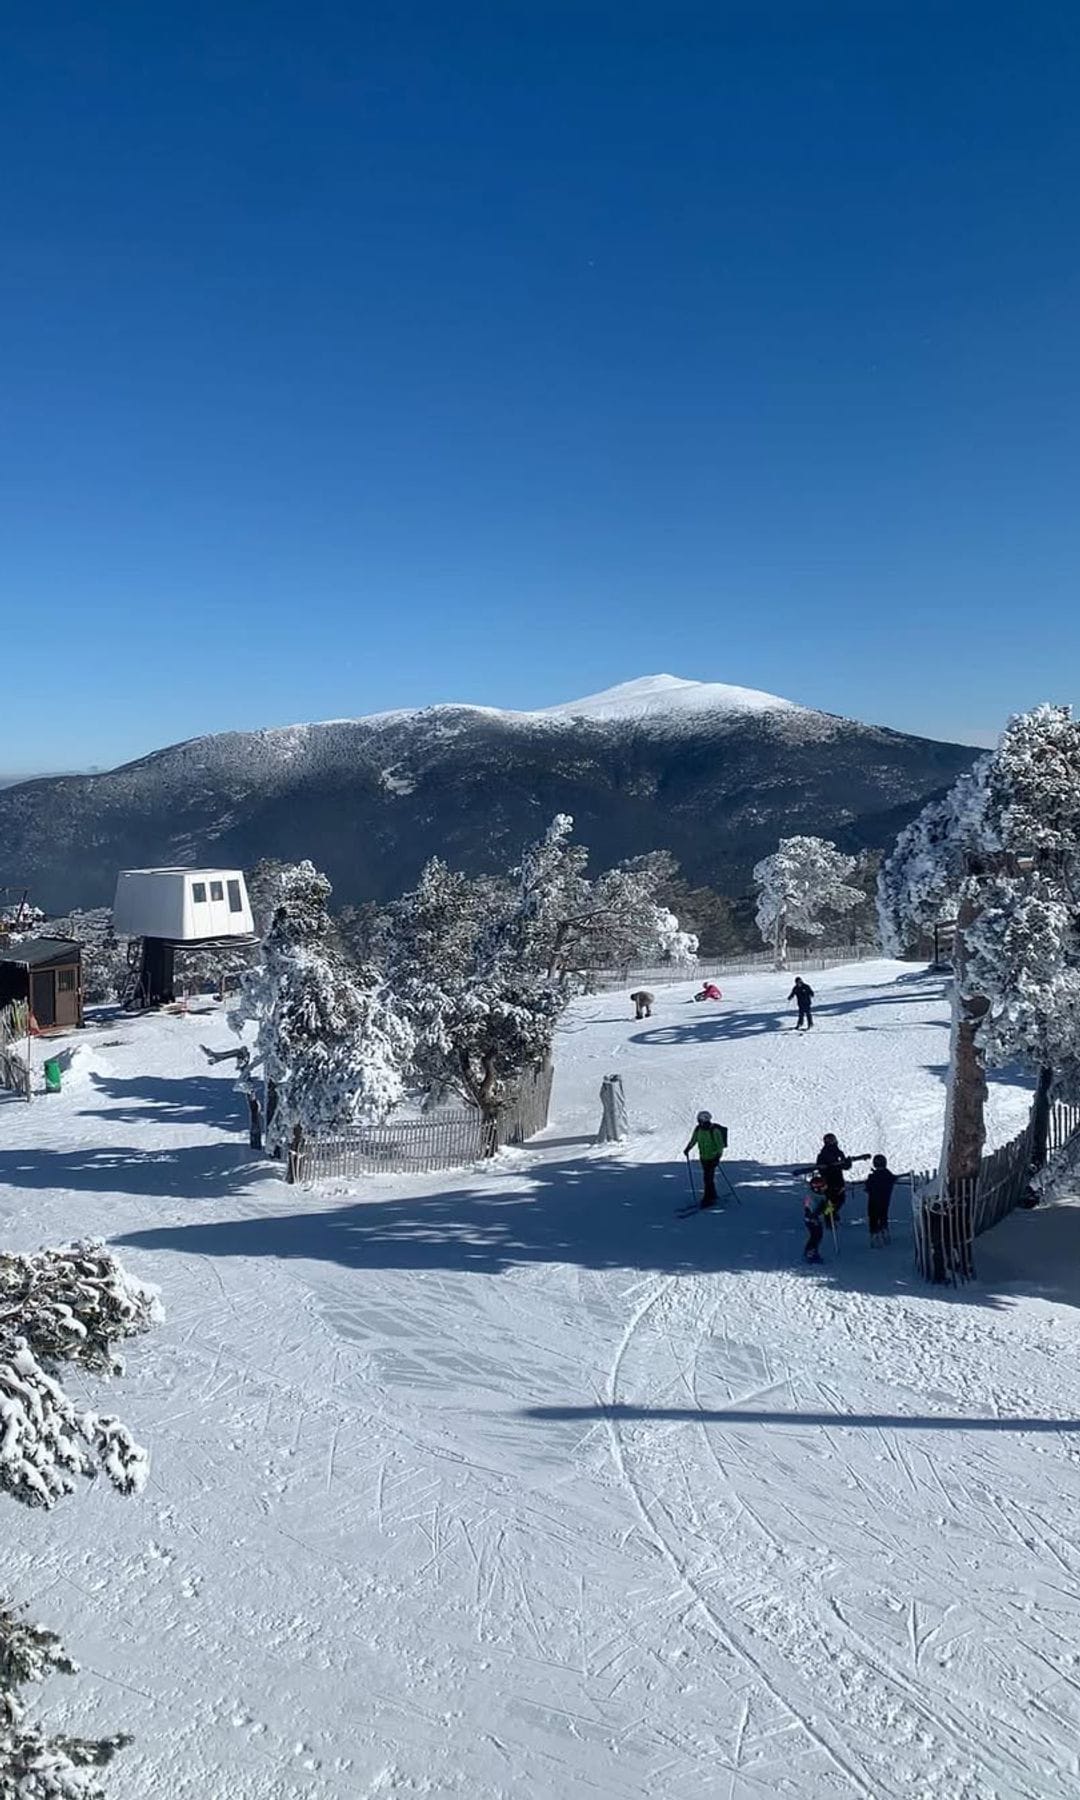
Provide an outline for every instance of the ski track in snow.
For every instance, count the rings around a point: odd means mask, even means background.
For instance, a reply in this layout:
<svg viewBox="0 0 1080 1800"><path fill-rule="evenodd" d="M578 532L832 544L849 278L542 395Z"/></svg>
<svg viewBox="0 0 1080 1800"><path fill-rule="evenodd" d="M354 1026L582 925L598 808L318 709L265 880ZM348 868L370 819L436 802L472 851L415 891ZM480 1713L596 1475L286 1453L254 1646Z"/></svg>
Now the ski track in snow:
<svg viewBox="0 0 1080 1800"><path fill-rule="evenodd" d="M653 1020L634 1023L621 993L581 1000L560 1032L552 1124L544 1139L483 1169L326 1192L290 1190L247 1154L228 1073L207 1068L197 1045L226 1041L223 1017L123 1019L80 1036L62 1096L25 1105L0 1099L0 1197L6 1245L101 1234L164 1292L167 1324L132 1348L111 1404L152 1449L151 1481L142 1499L124 1502L98 1484L45 1516L8 1505L4 1590L64 1636L83 1674L47 1684L40 1703L56 1727L131 1730L138 1740L109 1774L115 1800L401 1800L405 1796L845 1800L1072 1800L1080 1787L1080 1560L1071 1529L1080 1490L1080 1285L1069 1276L1074 1207L1018 1215L978 1245L978 1282L936 1294L914 1279L901 1193L890 1249L870 1251L857 1191L823 1269L802 1268L800 1187L786 1172L834 1128L851 1151L885 1149L897 1169L936 1160L947 1040L940 982L884 962L820 975L814 1035L792 1033L783 977L738 976L706 1013L684 985L660 990ZM682 1221L681 1145L699 1104L725 1118L741 1204ZM617 1150L591 1148L601 1077L615 1069L624 1077L633 1135ZM1029 1104L1023 1085L1002 1078L991 1088L992 1137L1011 1136Z"/></svg>

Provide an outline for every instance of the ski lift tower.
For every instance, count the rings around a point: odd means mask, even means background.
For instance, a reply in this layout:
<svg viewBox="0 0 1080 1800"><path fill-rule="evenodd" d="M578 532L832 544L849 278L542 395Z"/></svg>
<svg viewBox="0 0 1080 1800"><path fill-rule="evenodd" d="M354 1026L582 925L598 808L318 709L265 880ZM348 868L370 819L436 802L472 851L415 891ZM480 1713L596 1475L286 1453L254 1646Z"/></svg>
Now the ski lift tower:
<svg viewBox="0 0 1080 1800"><path fill-rule="evenodd" d="M173 1001L175 953L178 948L239 948L257 943L243 872L235 869L160 868L122 871L118 878L114 906L114 928L118 936L130 938L129 958L138 975L126 1004L150 1009Z"/></svg>

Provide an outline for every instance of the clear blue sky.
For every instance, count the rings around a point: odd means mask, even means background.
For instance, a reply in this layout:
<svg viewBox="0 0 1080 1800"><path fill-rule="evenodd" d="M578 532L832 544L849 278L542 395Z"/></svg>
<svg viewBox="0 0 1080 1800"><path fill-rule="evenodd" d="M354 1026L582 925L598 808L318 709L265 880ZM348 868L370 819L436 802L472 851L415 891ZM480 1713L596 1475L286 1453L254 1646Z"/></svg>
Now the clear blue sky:
<svg viewBox="0 0 1080 1800"><path fill-rule="evenodd" d="M63 4L10 8L0 28L0 595L4 670L0 770L105 764L196 733L460 698L516 706L543 705L658 670L767 688L810 704L944 737L985 738L1009 711L1043 698L1080 701L1080 7L1066 5L676 1L492 0Z"/></svg>

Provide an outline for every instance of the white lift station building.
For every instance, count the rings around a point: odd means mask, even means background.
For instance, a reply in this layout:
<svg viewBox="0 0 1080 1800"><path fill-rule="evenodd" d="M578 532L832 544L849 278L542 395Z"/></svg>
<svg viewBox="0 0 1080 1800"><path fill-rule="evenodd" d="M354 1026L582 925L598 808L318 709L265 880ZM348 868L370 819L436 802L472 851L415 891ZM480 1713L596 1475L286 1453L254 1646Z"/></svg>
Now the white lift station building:
<svg viewBox="0 0 1080 1800"><path fill-rule="evenodd" d="M253 922L243 872L233 869L158 868L121 871L118 878L114 904L114 929L120 936L161 938L176 945L192 945L214 940L251 937Z"/></svg>
<svg viewBox="0 0 1080 1800"><path fill-rule="evenodd" d="M235 869L170 868L123 870L118 877L114 905L114 929L119 936L143 942L137 998L142 1005L154 1006L173 1000L173 959L176 948L254 941L253 919L243 873Z"/></svg>

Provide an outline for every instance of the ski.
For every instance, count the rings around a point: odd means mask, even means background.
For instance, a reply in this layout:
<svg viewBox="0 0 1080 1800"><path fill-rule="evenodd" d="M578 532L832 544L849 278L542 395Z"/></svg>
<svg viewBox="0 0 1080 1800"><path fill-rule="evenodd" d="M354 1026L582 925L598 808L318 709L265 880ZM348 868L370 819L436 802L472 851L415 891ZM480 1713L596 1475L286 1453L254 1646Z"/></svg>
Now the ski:
<svg viewBox="0 0 1080 1800"><path fill-rule="evenodd" d="M675 1217L680 1218L685 1218L701 1212L712 1212L722 1210L722 1203L704 1208L699 1202L675 1210Z"/></svg>

